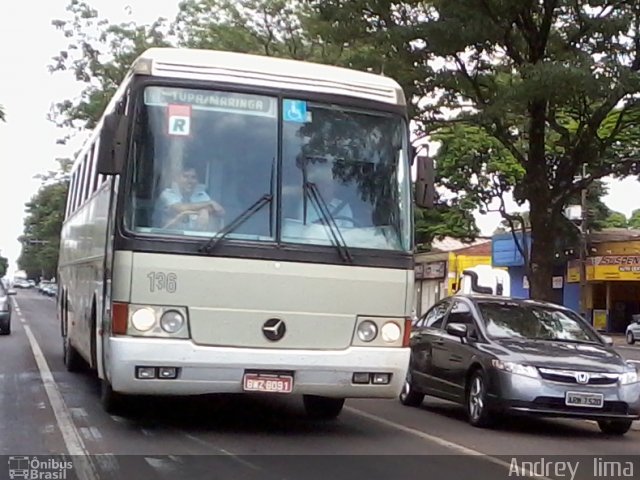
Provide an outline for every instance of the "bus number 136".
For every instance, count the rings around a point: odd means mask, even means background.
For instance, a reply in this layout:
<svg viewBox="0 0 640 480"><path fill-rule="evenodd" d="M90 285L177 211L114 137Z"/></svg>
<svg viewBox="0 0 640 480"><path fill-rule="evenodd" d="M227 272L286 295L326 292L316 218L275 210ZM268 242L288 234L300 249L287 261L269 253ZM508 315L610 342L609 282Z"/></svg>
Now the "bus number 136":
<svg viewBox="0 0 640 480"><path fill-rule="evenodd" d="M165 291L169 293L174 293L177 289L177 276L175 273L155 272L151 272L146 276L149 280L150 292L161 291Z"/></svg>

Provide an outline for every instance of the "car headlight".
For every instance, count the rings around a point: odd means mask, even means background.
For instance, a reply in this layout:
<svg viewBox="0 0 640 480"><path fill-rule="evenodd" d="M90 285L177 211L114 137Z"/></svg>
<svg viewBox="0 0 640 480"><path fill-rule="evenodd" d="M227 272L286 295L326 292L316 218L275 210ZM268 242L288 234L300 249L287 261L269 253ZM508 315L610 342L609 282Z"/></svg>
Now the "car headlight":
<svg viewBox="0 0 640 480"><path fill-rule="evenodd" d="M619 380L621 385L626 385L636 383L638 383L640 380L638 373L636 369L632 367L632 369L626 371L620 376Z"/></svg>
<svg viewBox="0 0 640 480"><path fill-rule="evenodd" d="M534 367L529 365L525 365L513 362L504 362L497 359L493 359L492 362L493 367L506 372L518 375L520 375L532 378L539 378L538 370Z"/></svg>
<svg viewBox="0 0 640 480"><path fill-rule="evenodd" d="M358 325L357 330L357 334L359 339L363 342L369 342L375 339L377 335L377 327L375 323L369 320L365 320Z"/></svg>
<svg viewBox="0 0 640 480"><path fill-rule="evenodd" d="M381 331L381 336L384 341L389 343L393 343L399 340L402 332L400 327L397 323L393 322L387 322L382 326Z"/></svg>
<svg viewBox="0 0 640 480"><path fill-rule="evenodd" d="M179 312L175 310L168 310L162 314L160 321L160 325L163 330L168 333L172 334L178 332L184 326L185 320L183 315Z"/></svg>
<svg viewBox="0 0 640 480"><path fill-rule="evenodd" d="M139 331L145 332L151 329L154 325L156 321L156 317L155 313L152 309L148 308L142 308L137 310L132 314L131 318L131 322L134 328Z"/></svg>

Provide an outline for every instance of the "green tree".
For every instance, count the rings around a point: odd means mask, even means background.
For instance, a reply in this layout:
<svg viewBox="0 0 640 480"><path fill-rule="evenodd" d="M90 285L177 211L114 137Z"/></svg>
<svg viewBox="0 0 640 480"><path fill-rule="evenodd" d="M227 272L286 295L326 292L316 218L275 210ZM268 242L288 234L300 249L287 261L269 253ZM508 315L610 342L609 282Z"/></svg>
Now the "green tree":
<svg viewBox="0 0 640 480"><path fill-rule="evenodd" d="M72 0L67 8L73 18L67 20L59 19L52 22L69 40L68 47L53 58L53 62L49 67L51 72L71 70L77 81L86 85L78 100L63 100L55 105L49 119L61 127L84 128L94 128L118 86L122 81L133 61L144 51L149 48L170 45L165 38L169 28L164 18L159 19L151 25L140 25L130 22L113 25L106 20L99 18L98 12L87 3L79 0Z"/></svg>
<svg viewBox="0 0 640 480"><path fill-rule="evenodd" d="M23 233L19 239L23 246L22 250L17 262L20 269L25 270L29 278L35 278L39 277L50 278L55 276L58 262L59 238L63 220L69 181L68 174L72 164L69 159L59 159L59 171L50 171L37 177L42 181L39 189L26 204L26 214Z"/></svg>
<svg viewBox="0 0 640 480"><path fill-rule="evenodd" d="M636 209L632 211L632 212L628 222L628 227L634 229L640 229L640 209Z"/></svg>
<svg viewBox="0 0 640 480"><path fill-rule="evenodd" d="M619 212L612 211L606 219L604 223L605 224L604 228L627 228L628 224L627 218L623 213Z"/></svg>
<svg viewBox="0 0 640 480"><path fill-rule="evenodd" d="M595 180L612 174L622 176L637 173L640 144L639 126L640 118L636 95L640 90L640 11L637 2L578 0L433 0L429 2L407 1L400 5L391 1L325 0L314 4L319 10L334 13L335 29L341 34L353 30L357 32L364 22L371 32L404 31L399 37L412 39L407 47L405 42L393 42L398 51L408 48L426 59L417 65L422 80L418 86L418 96L423 98L415 120L424 135L455 124L478 129L510 153L520 170L521 179L512 188L516 202L529 204L533 243L531 247L531 296L552 299L553 244L560 224L564 222L563 211L574 195ZM495 161L492 156L483 160L485 169ZM583 163L586 167L587 177L578 179ZM394 77L394 71L387 69L386 74ZM505 175L512 176L511 166Z"/></svg>
<svg viewBox="0 0 640 480"><path fill-rule="evenodd" d="M8 259L0 254L0 278L4 277L7 272L8 268Z"/></svg>
<svg viewBox="0 0 640 480"><path fill-rule="evenodd" d="M473 216L470 210L457 205L441 204L432 209L426 209L416 208L414 217L415 221L415 240L418 251L430 251L433 240L447 237L452 237L467 241L473 241L480 233Z"/></svg>

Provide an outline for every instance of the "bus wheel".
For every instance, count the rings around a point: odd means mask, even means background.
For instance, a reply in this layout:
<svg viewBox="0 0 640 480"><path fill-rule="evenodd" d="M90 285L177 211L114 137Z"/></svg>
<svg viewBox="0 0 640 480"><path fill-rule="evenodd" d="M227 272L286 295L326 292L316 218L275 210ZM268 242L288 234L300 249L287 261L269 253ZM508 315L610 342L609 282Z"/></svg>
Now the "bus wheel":
<svg viewBox="0 0 640 480"><path fill-rule="evenodd" d="M123 405L123 395L113 391L111 384L105 379L100 379L101 389L101 398L100 398L102 406L105 411L110 414L115 414L119 413L122 409Z"/></svg>
<svg viewBox="0 0 640 480"><path fill-rule="evenodd" d="M304 395L303 400L304 406L307 414L310 418L324 420L328 420L336 418L341 412L344 405L345 399L341 398L333 398L310 395Z"/></svg>
<svg viewBox="0 0 640 480"><path fill-rule="evenodd" d="M83 364L83 359L75 348L71 343L68 335L63 338L63 353L64 363L67 371L72 372L78 372L82 370Z"/></svg>

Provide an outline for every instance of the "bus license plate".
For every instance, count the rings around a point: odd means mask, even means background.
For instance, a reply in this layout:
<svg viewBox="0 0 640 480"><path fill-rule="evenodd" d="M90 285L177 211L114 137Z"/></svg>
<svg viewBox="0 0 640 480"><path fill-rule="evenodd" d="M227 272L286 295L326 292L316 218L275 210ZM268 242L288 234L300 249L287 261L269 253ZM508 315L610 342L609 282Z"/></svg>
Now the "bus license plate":
<svg viewBox="0 0 640 480"><path fill-rule="evenodd" d="M248 373L244 375L243 384L244 391L264 392L271 393L291 393L293 389L293 376L264 374Z"/></svg>
<svg viewBox="0 0 640 480"><path fill-rule="evenodd" d="M567 406L585 407L598 408L602 408L604 403L603 398L603 394L592 393L572 392L566 392L565 402Z"/></svg>

